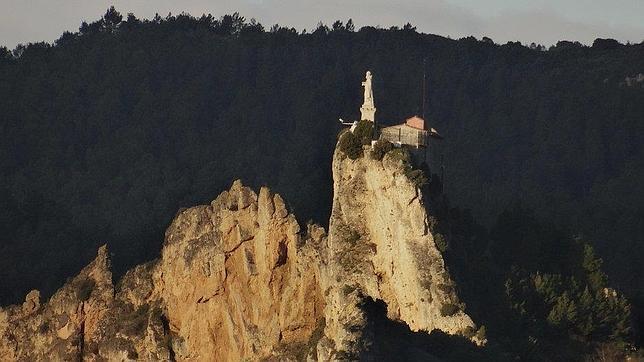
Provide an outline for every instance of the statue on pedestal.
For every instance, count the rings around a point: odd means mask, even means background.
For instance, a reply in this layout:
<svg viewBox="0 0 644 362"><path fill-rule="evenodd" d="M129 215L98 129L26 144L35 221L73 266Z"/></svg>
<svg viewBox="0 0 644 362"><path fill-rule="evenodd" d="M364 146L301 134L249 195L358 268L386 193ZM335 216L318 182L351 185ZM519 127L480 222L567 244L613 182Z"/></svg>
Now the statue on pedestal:
<svg viewBox="0 0 644 362"><path fill-rule="evenodd" d="M361 120L367 120L373 122L375 121L375 115L376 109L374 104L372 84L372 75L370 71L366 71L366 78L362 85L364 88L364 99L363 104L360 109L361 111Z"/></svg>

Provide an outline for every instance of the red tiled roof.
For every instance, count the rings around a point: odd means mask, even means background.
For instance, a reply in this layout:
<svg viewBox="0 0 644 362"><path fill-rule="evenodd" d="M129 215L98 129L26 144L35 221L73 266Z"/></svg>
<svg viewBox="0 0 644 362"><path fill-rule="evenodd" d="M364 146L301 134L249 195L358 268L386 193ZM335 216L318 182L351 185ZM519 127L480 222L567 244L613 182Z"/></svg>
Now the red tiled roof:
<svg viewBox="0 0 644 362"><path fill-rule="evenodd" d="M421 130L426 130L425 120L417 116L413 116L413 117L407 119L405 122L408 126Z"/></svg>

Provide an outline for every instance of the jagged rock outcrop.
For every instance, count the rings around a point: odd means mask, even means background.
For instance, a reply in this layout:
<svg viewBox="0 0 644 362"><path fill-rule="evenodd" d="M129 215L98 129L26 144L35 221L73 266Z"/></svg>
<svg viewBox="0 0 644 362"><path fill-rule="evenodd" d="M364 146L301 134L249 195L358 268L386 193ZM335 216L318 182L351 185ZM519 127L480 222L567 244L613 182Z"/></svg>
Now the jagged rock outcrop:
<svg viewBox="0 0 644 362"><path fill-rule="evenodd" d="M110 307L114 300L114 289L106 246L99 248L97 258L53 295L47 303L41 304L38 291L31 291L22 306L11 306L0 310L0 354L3 360L48 360L52 358L60 360L84 354L84 349L101 334L101 322L111 311Z"/></svg>
<svg viewBox="0 0 644 362"><path fill-rule="evenodd" d="M368 297L386 302L388 318L406 323L412 331L430 331L438 329L450 334L471 335L476 327L470 317L463 311L464 305L459 300L441 254L430 231L429 219L421 192L406 176L401 161L387 153L382 161L371 159L366 148L365 156L355 160L348 159L339 149L335 152L333 165L334 187L333 211L330 220L328 243L328 259L333 261L325 270L325 289L328 290L325 335L332 340L335 349L353 355L360 352L363 337L364 313L359 306L361 299ZM485 341L475 340L479 345Z"/></svg>
<svg viewBox="0 0 644 362"><path fill-rule="evenodd" d="M170 331L177 335L173 350L179 360L192 360L215 356L223 360L239 360L252 357L269 357L295 346L307 344L316 329L321 327L324 302L319 285L320 275L317 248L326 236L320 227L311 226L307 233L302 233L294 216L288 213L281 197L262 188L258 195L237 181L230 190L221 194L211 205L192 208L181 212L168 229L161 259L153 274L154 288L151 299L163 300Z"/></svg>
<svg viewBox="0 0 644 362"><path fill-rule="evenodd" d="M326 238L323 228L311 225L305 230L301 230L294 216L288 213L281 197L264 188L257 194L237 180L229 191L224 192L210 205L193 207L178 213L168 230L160 259L131 269L115 288L112 283L107 247L101 247L95 260L62 288L46 303L40 304L38 292L30 292L22 306L10 306L0 311L0 354L3 360L136 360L210 360L233 361L276 357L295 359L305 354L314 334L320 338L323 325L324 299L320 287L319 256L317 250Z"/></svg>
<svg viewBox="0 0 644 362"><path fill-rule="evenodd" d="M44 303L36 290L28 294L23 304L0 309L0 356L7 361L50 360L209 360L228 361L273 359L284 360L328 360L349 359L370 353L370 329L363 305L369 299L385 302L387 318L406 324L412 332L439 329L450 334L471 334L475 327L456 295L442 257L434 242L421 193L405 176L400 162L387 155L381 162L365 157L352 161L336 151L333 164L335 193L328 237L322 227L310 224L303 230L280 197L263 187L257 194L237 181L209 205L197 206L180 211L167 230L160 258L132 269L113 285L107 246L101 247L95 260Z"/></svg>

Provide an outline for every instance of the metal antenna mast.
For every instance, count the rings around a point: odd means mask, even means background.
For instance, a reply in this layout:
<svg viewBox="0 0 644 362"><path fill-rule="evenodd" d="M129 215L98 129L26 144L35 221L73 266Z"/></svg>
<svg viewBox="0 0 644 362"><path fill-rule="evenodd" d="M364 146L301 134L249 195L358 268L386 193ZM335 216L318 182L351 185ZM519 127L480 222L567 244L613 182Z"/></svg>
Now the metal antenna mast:
<svg viewBox="0 0 644 362"><path fill-rule="evenodd" d="M426 115L426 62L427 58L425 56L423 59L423 73L422 96L422 119L426 122L427 122ZM427 142L426 149L424 150L423 157L423 161L426 165L427 163L427 154L429 147L429 142ZM431 173L429 176L431 177Z"/></svg>
<svg viewBox="0 0 644 362"><path fill-rule="evenodd" d="M426 119L426 62L427 58L425 56L423 59L423 77L422 98L422 117L425 121Z"/></svg>

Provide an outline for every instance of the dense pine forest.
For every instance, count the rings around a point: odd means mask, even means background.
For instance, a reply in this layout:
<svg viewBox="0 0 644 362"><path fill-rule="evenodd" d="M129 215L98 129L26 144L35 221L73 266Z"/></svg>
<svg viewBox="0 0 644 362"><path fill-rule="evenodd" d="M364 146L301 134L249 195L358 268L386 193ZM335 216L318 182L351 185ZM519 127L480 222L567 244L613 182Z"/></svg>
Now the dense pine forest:
<svg viewBox="0 0 644 362"><path fill-rule="evenodd" d="M426 119L446 138L433 149L431 171L444 154L445 175L443 205L445 248L451 262L469 267L461 273L462 285L471 285L469 296L476 299L477 273L492 273L500 285L477 291L483 294L498 290L508 301L497 313L511 319L503 307L519 315L512 321L487 329L501 341L511 335L569 337L571 351L577 343L616 342L622 347L636 343L644 306L644 83L636 77L644 71L644 44L622 44L610 39L598 39L590 46L564 40L549 48L517 43L497 44L491 39L462 38L458 40L418 33L412 25L385 29L366 26L356 30L351 20L302 31L276 25L270 28L236 14L221 17L178 15L142 20L111 9L98 21L82 24L78 32L64 34L52 44L37 42L0 52L0 305L19 302L30 289L39 288L47 297L90 260L100 244L109 244L116 274L158 255L167 225L180 208L208 202L238 178L254 187L266 185L283 196L300 220L327 224L332 200L331 157L340 127L338 118L357 119L362 98L360 83L367 68L373 72L377 122L388 126L422 111L422 98L427 98ZM602 302L608 284L620 293L615 302ZM486 320L484 307L472 302L475 317ZM515 346L529 351L529 342ZM427 75L426 94L421 81Z"/></svg>

